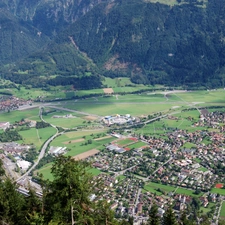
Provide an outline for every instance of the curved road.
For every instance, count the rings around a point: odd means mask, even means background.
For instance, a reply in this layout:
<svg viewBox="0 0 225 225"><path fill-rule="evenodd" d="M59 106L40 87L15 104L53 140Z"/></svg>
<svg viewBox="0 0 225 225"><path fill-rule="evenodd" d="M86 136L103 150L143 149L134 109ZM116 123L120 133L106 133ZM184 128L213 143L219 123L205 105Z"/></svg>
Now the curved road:
<svg viewBox="0 0 225 225"><path fill-rule="evenodd" d="M49 124L56 129L56 134L55 134L48 139L43 146L38 157L37 161L35 161L31 168L19 178L15 181L17 182L21 181L23 179L27 176L28 176L31 171L37 166L39 162L44 156L44 155L49 143L57 136L62 134L64 132L59 133L57 127L55 125ZM39 115L42 121L45 122L42 117L42 110L40 107L40 110Z"/></svg>

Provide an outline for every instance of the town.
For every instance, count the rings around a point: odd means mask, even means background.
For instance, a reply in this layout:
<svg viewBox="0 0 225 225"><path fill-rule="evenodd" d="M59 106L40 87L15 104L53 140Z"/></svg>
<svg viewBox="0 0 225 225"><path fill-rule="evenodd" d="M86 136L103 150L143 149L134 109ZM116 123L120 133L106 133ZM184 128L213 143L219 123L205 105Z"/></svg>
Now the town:
<svg viewBox="0 0 225 225"><path fill-rule="evenodd" d="M225 167L224 163L225 157L225 139L224 130L225 114L218 111L212 112L202 109L198 122L193 122L192 126L201 129L191 132L177 128L166 133L162 134L157 137L153 136L138 134L128 130L121 132L111 130L108 135L116 138L115 140L105 145L104 151L93 151L93 153L82 158L90 162L93 166L102 172L97 176L104 181L104 198L111 204L111 209L115 210L117 218L124 218L133 217L136 225L148 220L148 209L154 201L158 206L158 212L162 217L168 205L172 204L177 215L179 215L184 210L190 210L190 206L194 201L198 201L198 207L216 222L219 214L224 197L217 192L225 185ZM24 160L29 150L33 146L25 146L13 142L1 144L1 156L11 175L15 177L19 177L19 173L25 173L32 164L28 161ZM50 147L49 151L49 155L65 154L65 148L61 147ZM25 181L19 183L22 191L26 189ZM167 116L174 121L179 119L173 116ZM41 191L39 186L35 185L39 194ZM131 116L126 115L126 119ZM187 118L191 121L191 117Z"/></svg>

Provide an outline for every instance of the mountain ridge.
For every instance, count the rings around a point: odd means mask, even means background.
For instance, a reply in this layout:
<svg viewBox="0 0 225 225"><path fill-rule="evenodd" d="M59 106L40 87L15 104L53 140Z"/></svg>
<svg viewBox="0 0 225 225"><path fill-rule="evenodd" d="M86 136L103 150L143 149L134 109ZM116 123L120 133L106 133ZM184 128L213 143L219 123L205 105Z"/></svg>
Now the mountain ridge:
<svg viewBox="0 0 225 225"><path fill-rule="evenodd" d="M83 13L79 18L63 26L66 22L62 21L57 34L53 35L51 30L47 37L52 40L38 54L30 55L26 60L19 63L9 71L5 71L5 78L9 78L14 81L21 76L19 71L26 71L48 85L54 83L56 79L50 76L55 75L69 79L73 77L85 77L91 73L94 79L100 75L112 77L129 76L134 83L176 85L187 85L224 86L224 73L225 57L224 28L225 2L212 0L204 1L190 0L180 1L173 6L159 3L155 3L132 0L124 1L120 0L110 1L91 1L85 5L85 1L79 1L66 0L55 2L59 4L76 5L84 4ZM57 78L57 85L61 80ZM13 75L19 76L14 79ZM44 80L41 76L45 76Z"/></svg>

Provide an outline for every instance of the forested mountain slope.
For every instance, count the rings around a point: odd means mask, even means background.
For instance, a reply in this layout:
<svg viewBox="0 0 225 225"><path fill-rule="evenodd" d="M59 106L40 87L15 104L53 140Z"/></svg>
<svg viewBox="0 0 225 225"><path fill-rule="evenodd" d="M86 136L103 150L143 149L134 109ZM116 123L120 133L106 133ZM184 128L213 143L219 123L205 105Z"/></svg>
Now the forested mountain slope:
<svg viewBox="0 0 225 225"><path fill-rule="evenodd" d="M162 4L169 1L143 1L134 0L94 1L74 1L70 0L52 1L16 1L17 9L9 4L7 6L12 15L18 15L22 21L31 23L38 30L53 40L36 54L32 55L9 70L4 70L4 77L19 83L34 83L34 78L39 85L77 84L81 77L88 77L94 82L92 86L87 88L97 87L101 85L99 74L112 77L119 76L129 76L135 83L175 85L203 85L209 87L224 86L225 24L225 0L184 0L170 1L178 4L171 5ZM20 71L27 71L21 75ZM23 9L27 9L27 15Z"/></svg>

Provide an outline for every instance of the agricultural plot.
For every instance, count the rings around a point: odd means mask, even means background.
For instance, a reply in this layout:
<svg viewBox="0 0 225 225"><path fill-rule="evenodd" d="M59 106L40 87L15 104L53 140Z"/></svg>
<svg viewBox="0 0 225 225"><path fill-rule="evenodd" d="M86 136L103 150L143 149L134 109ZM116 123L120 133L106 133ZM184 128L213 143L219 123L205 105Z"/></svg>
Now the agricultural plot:
<svg viewBox="0 0 225 225"><path fill-rule="evenodd" d="M99 140L94 140L94 135L97 134L101 133L100 131L96 132L92 131L85 132L79 131L76 132L69 132L62 135L54 139L50 146L52 146L58 147L56 146L64 147L68 147L66 148L70 150L66 153L66 155L71 156L75 156L79 154L81 154L93 149L101 150L103 147L104 149L103 145L108 143L116 139L117 138L111 137Z"/></svg>
<svg viewBox="0 0 225 225"><path fill-rule="evenodd" d="M184 101L187 102L198 103L202 102L203 103L211 102L212 103L224 103L225 95L225 90L221 89L217 89L219 90L200 91L194 91L182 93L176 93L176 95Z"/></svg>
<svg viewBox="0 0 225 225"><path fill-rule="evenodd" d="M23 138L23 140L22 141L18 141L18 143L29 144L33 144L39 149L47 139L48 139L53 135L56 133L56 129L52 127L45 127L47 128L38 129L34 128L30 128L29 130L20 131L19 133Z"/></svg>
<svg viewBox="0 0 225 225"><path fill-rule="evenodd" d="M75 92L75 96L78 96L79 97L88 95L93 94L104 94L104 93L103 89L93 89L91 90L80 90Z"/></svg>
<svg viewBox="0 0 225 225"><path fill-rule="evenodd" d="M108 87L113 87L111 88L118 87L123 87L127 85L132 85L137 86L131 82L129 78L121 77L122 78L117 78L111 79L113 78L107 78L107 76L103 82L103 84L107 86Z"/></svg>
<svg viewBox="0 0 225 225"><path fill-rule="evenodd" d="M73 128L77 126L83 125L84 121L85 122L87 121L79 117L74 116L73 118L68 117L66 118L61 117L57 118L54 118L53 115L60 115L62 116L67 115L68 111L66 114L66 112L62 113L63 112L59 113L56 112L56 113L50 115L44 116L43 115L43 119L47 122L56 126L67 128Z"/></svg>
<svg viewBox="0 0 225 225"><path fill-rule="evenodd" d="M16 121L21 121L21 119L29 119L33 120L40 121L40 118L38 117L39 113L39 109L37 108L32 109L19 111L12 111L8 113L0 113L0 121L4 122L8 122L13 123Z"/></svg>

